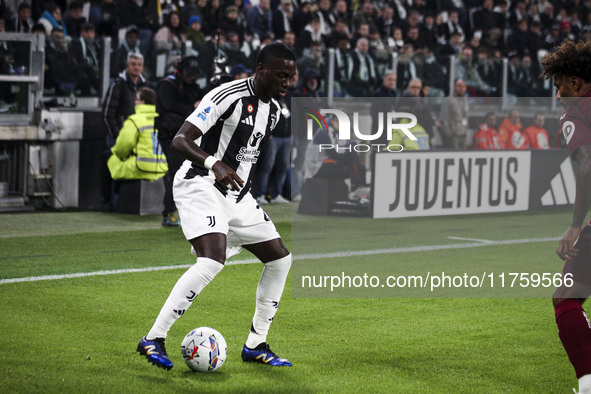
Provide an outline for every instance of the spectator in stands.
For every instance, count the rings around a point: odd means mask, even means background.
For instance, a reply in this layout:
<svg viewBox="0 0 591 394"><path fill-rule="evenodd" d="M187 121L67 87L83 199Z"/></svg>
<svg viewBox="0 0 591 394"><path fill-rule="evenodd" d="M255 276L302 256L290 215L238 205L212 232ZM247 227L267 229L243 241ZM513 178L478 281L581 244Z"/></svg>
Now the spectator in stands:
<svg viewBox="0 0 591 394"><path fill-rule="evenodd" d="M6 20L6 31L11 32L27 33L31 33L34 22L31 16L31 6L27 3L20 3L17 11L17 15L13 18Z"/></svg>
<svg viewBox="0 0 591 394"><path fill-rule="evenodd" d="M523 82L523 70L521 66L521 60L519 56L516 51L513 51L508 54L509 61L507 71L507 91L511 96L515 97L521 94L520 89Z"/></svg>
<svg viewBox="0 0 591 394"><path fill-rule="evenodd" d="M180 15L182 20L190 20L194 16L198 16L201 20L201 30L206 35L208 31L207 26L207 21L202 18L205 12L205 7L207 4L207 0L189 0L181 9ZM188 26L190 29L190 24Z"/></svg>
<svg viewBox="0 0 591 394"><path fill-rule="evenodd" d="M412 78L414 78L417 76L416 67L412 59L414 54L414 50L412 45L407 44L402 47L399 53L397 68L397 89L401 91L405 89Z"/></svg>
<svg viewBox="0 0 591 394"><path fill-rule="evenodd" d="M540 79L539 75L541 71L538 64L533 62L531 56L526 54L522 57L521 62L522 76L523 74L522 81L518 95L520 97L550 97L550 91L544 88L544 80Z"/></svg>
<svg viewBox="0 0 591 394"><path fill-rule="evenodd" d="M545 122L545 113L539 112L535 114L532 126L531 125L523 131L523 135L527 140L529 144L529 149L550 149L549 139L548 131L544 128Z"/></svg>
<svg viewBox="0 0 591 394"><path fill-rule="evenodd" d="M419 24L422 17L420 13L419 12L415 10L411 10L408 15L408 16L405 20L401 22L401 27L405 36L406 37L408 33L411 28L419 28Z"/></svg>
<svg viewBox="0 0 591 394"><path fill-rule="evenodd" d="M528 49L528 37L529 39L528 30L528 23L525 17L518 22L517 26L509 37L507 41L507 50L516 52L520 56L524 55Z"/></svg>
<svg viewBox="0 0 591 394"><path fill-rule="evenodd" d="M223 21L225 16L224 9L221 7L220 0L208 0L204 12L203 17L206 21L207 19L209 32L211 34L217 31Z"/></svg>
<svg viewBox="0 0 591 394"><path fill-rule="evenodd" d="M325 45L328 48L336 48L339 41L344 38L349 41L347 26L345 21L341 20L337 20L335 27L332 32L328 35L323 36Z"/></svg>
<svg viewBox="0 0 591 394"><path fill-rule="evenodd" d="M445 36L447 41L450 41L453 33L459 33L460 37L458 38L460 43L464 42L465 36L464 30L461 26L459 22L459 16L458 11L450 11L447 22L444 25Z"/></svg>
<svg viewBox="0 0 591 394"><path fill-rule="evenodd" d="M310 47L313 42L322 44L324 41L320 28L321 27L319 18L315 14L308 24L301 33L299 38L296 42L296 54L298 57L303 55L306 48L310 48Z"/></svg>
<svg viewBox="0 0 591 394"><path fill-rule="evenodd" d="M394 29L391 37L388 37L387 43L390 50L390 51L395 52L400 52L404 45L403 35L402 33L402 29L398 27L394 28Z"/></svg>
<svg viewBox="0 0 591 394"><path fill-rule="evenodd" d="M181 23L179 13L177 12L171 12L165 16L164 24L156 33L153 38L154 48L157 52L166 53L166 60L167 68L172 66L179 58L183 42L187 39L185 30Z"/></svg>
<svg viewBox="0 0 591 394"><path fill-rule="evenodd" d="M380 17L376 21L376 26L380 33L382 39L386 40L393 35L393 31L397 24L394 18L394 8L390 5L386 5Z"/></svg>
<svg viewBox="0 0 591 394"><path fill-rule="evenodd" d="M312 9L313 7L309 0L304 0L301 4L299 8L294 11L293 23L292 25L294 29L294 33L296 34L296 38L299 38L304 28L311 20L313 16Z"/></svg>
<svg viewBox="0 0 591 394"><path fill-rule="evenodd" d="M501 92L502 65L494 60L490 54L489 50L485 48L479 48L478 55L475 64L476 70L486 85L487 84L490 88L490 95L495 97L500 96Z"/></svg>
<svg viewBox="0 0 591 394"><path fill-rule="evenodd" d="M99 4L92 5L90 11L90 21L95 27L97 37L111 37L112 43L111 42L112 49L118 47L118 18L117 7L114 0L101 0Z"/></svg>
<svg viewBox="0 0 591 394"><path fill-rule="evenodd" d="M385 42L380 37L378 29L375 27L371 27L368 42L369 40L369 53L373 60L376 66L376 70L379 75L382 75L384 71L387 67L391 60L391 55Z"/></svg>
<svg viewBox="0 0 591 394"><path fill-rule="evenodd" d="M573 42L576 38L575 34L572 31L572 27L571 23L567 20L563 20L561 23L561 27L560 34L562 38L562 40L567 39Z"/></svg>
<svg viewBox="0 0 591 394"><path fill-rule="evenodd" d="M134 26L138 30L139 40L139 47L140 51L145 58L147 55L153 34L158 27L158 21L157 0L117 0L118 11L120 26L128 28Z"/></svg>
<svg viewBox="0 0 591 394"><path fill-rule="evenodd" d="M135 112L126 119L114 145L111 150L112 154L107 163L111 176L113 180L132 180L137 179L156 180L164 176L168 169L165 157L156 137L155 120L158 116L156 112L156 94L151 88L143 87L137 92L135 103Z"/></svg>
<svg viewBox="0 0 591 394"><path fill-rule="evenodd" d="M350 59L349 54L350 47L349 46L349 38L343 37L337 42L337 46L335 52L335 68L334 73L335 89L335 93L342 97L347 96L348 75L349 63Z"/></svg>
<svg viewBox="0 0 591 394"><path fill-rule="evenodd" d="M466 97L466 82L458 78L455 83L453 92L451 96L446 98L442 104L440 111L439 117L442 127L441 126L443 141L444 148L459 150L464 150L466 147L466 140L468 128L468 118L469 106Z"/></svg>
<svg viewBox="0 0 591 394"><path fill-rule="evenodd" d="M238 80L248 78L252 72L252 70L251 69L247 69L243 64L236 64L231 68L230 72L231 76L232 74L233 80Z"/></svg>
<svg viewBox="0 0 591 394"><path fill-rule="evenodd" d="M281 41L286 45L293 51L295 50L295 33L291 32L286 32Z"/></svg>
<svg viewBox="0 0 591 394"><path fill-rule="evenodd" d="M224 51L228 58L227 66L232 66L236 64L242 64L250 66L253 65L251 61L241 49L240 37L237 32L229 31L226 36L226 42L224 46Z"/></svg>
<svg viewBox="0 0 591 394"><path fill-rule="evenodd" d="M352 21L353 25L356 30L363 24L368 25L368 33L369 31L369 26L375 26L377 25L374 13L374 7L372 1L365 1L358 9L358 10L354 15Z"/></svg>
<svg viewBox="0 0 591 394"><path fill-rule="evenodd" d="M399 93L395 90L397 77L395 70L388 70L383 73L381 85L373 92L372 96L375 97L384 98L372 104L370 109L372 122L371 129L373 131L377 131L378 125L379 113L384 114L395 110L396 99L399 97ZM383 144L387 143L387 137L386 132L383 132L381 136L374 142L377 144Z"/></svg>
<svg viewBox="0 0 591 394"><path fill-rule="evenodd" d="M504 39L502 37L504 25L503 17L497 12L493 12L493 0L484 0L480 9L473 14L473 25L472 27L474 31L481 31L483 44L488 47L494 47L498 46L498 41Z"/></svg>
<svg viewBox="0 0 591 394"><path fill-rule="evenodd" d="M319 145L324 144L330 144L334 146L340 146L344 148L353 144L353 141L344 141L338 139L339 125L337 116L330 116L328 123L328 130L324 127L317 130L309 147L306 156L308 159L306 165L306 178L311 177L325 179L349 179L351 186L351 192L356 192L354 195L358 198L362 195L366 195L369 191L367 187L366 178L366 171L365 167L361 161L359 155L355 150L343 149L338 150L334 149L320 151Z"/></svg>
<svg viewBox="0 0 591 394"><path fill-rule="evenodd" d="M296 156L293 162L292 183L292 201L299 201L301 198L301 191L303 179L304 164L306 160L306 154L308 142L305 128L298 128L293 130L294 145L296 153ZM305 97L313 101L319 102L318 98L326 96L320 89L320 77L318 73L315 69L306 69L299 79L299 86L291 97Z"/></svg>
<svg viewBox="0 0 591 394"><path fill-rule="evenodd" d="M554 7L552 2L546 2L542 10L542 14L540 15L542 30L547 32L551 30L555 25L559 30L560 26L555 24L557 24L557 21L554 16Z"/></svg>
<svg viewBox="0 0 591 394"><path fill-rule="evenodd" d="M176 67L174 74L166 77L159 81L157 88L157 98L156 109L159 115L158 139L167 160L169 170L164 178L165 192L163 203L162 222L162 227L179 227L179 223L172 191L174 176L184 161L183 157L171 148L172 141L177 132L183 124L187 116L191 114L197 106L203 96L202 91L195 78L200 74L199 60L193 55L182 59Z"/></svg>
<svg viewBox="0 0 591 394"><path fill-rule="evenodd" d="M97 96L100 91L100 65L101 47L99 42L95 41L95 28L91 23L85 23L81 29L80 38L72 41L71 46L71 55L73 63L75 64L78 76L78 87L82 96Z"/></svg>
<svg viewBox="0 0 591 394"><path fill-rule="evenodd" d="M493 93L493 88L486 84L478 72L473 62L473 52L471 47L467 46L463 48L461 55L456 60L456 77L465 81L470 96L487 96Z"/></svg>
<svg viewBox="0 0 591 394"><path fill-rule="evenodd" d="M112 52L111 57L111 78L117 77L127 66L130 53L131 54L141 54L139 46L139 31L137 27L133 25L127 27L125 35L125 40L121 43L117 49ZM143 71L143 64L142 69Z"/></svg>
<svg viewBox="0 0 591 394"><path fill-rule="evenodd" d="M297 68L300 73L303 73L307 69L311 68L315 69L320 76L324 76L324 56L322 43L320 42L312 41L309 47L304 49L302 56L297 60Z"/></svg>
<svg viewBox="0 0 591 394"><path fill-rule="evenodd" d="M432 97L444 97L448 89L448 80L445 74L446 67L445 69L442 65L438 63L437 59L432 51L428 48L424 48L423 51L425 58L422 71L423 79L428 80L431 86L430 90Z"/></svg>
<svg viewBox="0 0 591 394"><path fill-rule="evenodd" d="M348 71L348 83L347 90L351 96L358 97L367 97L376 88L378 80L377 74L374 62L369 53L369 41L365 38L360 38L357 42L356 49L349 54Z"/></svg>
<svg viewBox="0 0 591 394"><path fill-rule="evenodd" d="M549 32L546 36L545 39L545 43L544 45L545 49L551 50L560 44L563 40L561 35L560 34L560 25L556 24L553 24Z"/></svg>
<svg viewBox="0 0 591 394"><path fill-rule="evenodd" d="M449 64L448 56L454 56L459 55L462 51L463 47L462 42L462 37L461 32L455 31L451 33L450 38L446 44L439 46L436 50L436 55L439 60L443 64Z"/></svg>
<svg viewBox="0 0 591 394"><path fill-rule="evenodd" d="M76 83L74 69L70 59L70 55L68 52L68 46L66 45L63 31L59 28L53 28L46 44L45 57L45 68L44 87L49 95L63 96L72 94Z"/></svg>
<svg viewBox="0 0 591 394"><path fill-rule="evenodd" d="M189 29L187 33L187 40L190 41L194 50L199 51L201 47L205 44L205 36L201 29L202 23L201 17L197 16L192 16L189 20Z"/></svg>
<svg viewBox="0 0 591 394"><path fill-rule="evenodd" d="M414 26L409 28L406 35L405 40L405 44L407 44L412 45L415 50L429 46L427 42L423 39L420 36L419 32L419 28L418 26Z"/></svg>
<svg viewBox="0 0 591 394"><path fill-rule="evenodd" d="M527 12L526 5L525 1L521 0L519 0L514 3L516 4L512 6L512 10L510 13L510 17L509 22L511 26L515 26L518 25L521 20L526 19L527 19Z"/></svg>
<svg viewBox="0 0 591 394"><path fill-rule="evenodd" d="M253 33L257 35L259 39L264 36L273 37L272 24L272 13L270 9L270 0L260 0L258 5L254 6L250 9L247 14L249 25Z"/></svg>
<svg viewBox="0 0 591 394"><path fill-rule="evenodd" d="M438 43L444 41L444 33L442 28L438 27L435 23L435 19L433 14L429 13L424 16L423 20L419 26L419 36L424 44L424 46L418 48L428 47L432 52L436 48Z"/></svg>
<svg viewBox="0 0 591 394"><path fill-rule="evenodd" d="M538 52L544 47L544 37L541 31L539 22L534 21L530 23L529 29L527 35L527 51L532 58L535 64L538 65L537 56Z"/></svg>
<svg viewBox="0 0 591 394"><path fill-rule="evenodd" d="M503 121L499 127L499 133L501 145L502 149L524 149L523 147L527 143L521 134L522 126L520 119L520 112L517 110L511 110L508 115ZM514 137L516 141L511 141Z"/></svg>
<svg viewBox="0 0 591 394"><path fill-rule="evenodd" d="M280 5L277 10L273 14L273 24L272 26L274 35L278 39L282 39L287 32L293 32L293 25L294 15L292 7L291 0L281 0Z"/></svg>
<svg viewBox="0 0 591 394"><path fill-rule="evenodd" d="M360 38L364 38L369 39L370 24L366 23L363 23L359 24L355 29L355 31L351 38L350 42L350 46L355 49L357 41Z"/></svg>
<svg viewBox="0 0 591 394"><path fill-rule="evenodd" d="M335 16L336 21L342 21L346 24L346 29L347 35L354 30L352 22L352 14L349 8L347 0L337 0L335 4L333 12Z"/></svg>
<svg viewBox="0 0 591 394"><path fill-rule="evenodd" d="M67 37L68 35L67 29L65 24L62 20L61 8L55 4L50 4L44 12L38 22L42 24L45 27L46 35L51 35L53 29L57 28L61 29L64 37Z"/></svg>
<svg viewBox="0 0 591 394"><path fill-rule="evenodd" d="M241 28L244 33L241 37L252 36L252 32L248 24L248 19L246 14L244 10L243 0L229 0L232 6L236 7L237 16L236 17L236 22Z"/></svg>
<svg viewBox="0 0 591 394"><path fill-rule="evenodd" d="M86 18L83 15L83 2L76 0L69 4L68 8L68 12L65 13L63 20L67 28L69 35L74 38L79 38L80 36L82 26L86 24L87 22Z"/></svg>
<svg viewBox="0 0 591 394"><path fill-rule="evenodd" d="M320 28L321 34L328 35L334 28L337 20L334 14L331 9L331 0L318 0L318 9L314 14L319 17L320 23Z"/></svg>
<svg viewBox="0 0 591 394"><path fill-rule="evenodd" d="M485 115L485 122L480 124L477 132L474 137L474 144L473 149L478 150L500 150L501 148L500 138L498 133L496 129L497 118L494 112L490 112Z"/></svg>

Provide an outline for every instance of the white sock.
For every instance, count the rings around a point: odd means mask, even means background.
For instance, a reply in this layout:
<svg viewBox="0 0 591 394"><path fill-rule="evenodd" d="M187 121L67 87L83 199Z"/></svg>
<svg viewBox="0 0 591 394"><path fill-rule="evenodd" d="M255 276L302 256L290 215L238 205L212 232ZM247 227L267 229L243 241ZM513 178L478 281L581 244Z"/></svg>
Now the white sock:
<svg viewBox="0 0 591 394"><path fill-rule="evenodd" d="M284 289L286 279L290 270L292 256L290 254L280 259L268 262L265 265L257 288L256 299L256 308L252 323L252 328L247 340L245 345L249 348L254 348L261 343L266 341L267 334L272 321L275 315Z"/></svg>
<svg viewBox="0 0 591 394"><path fill-rule="evenodd" d="M579 394L591 394L591 374L587 374L579 378Z"/></svg>
<svg viewBox="0 0 591 394"><path fill-rule="evenodd" d="M199 257L194 265L185 272L177 282L161 310L152 328L146 336L147 339L166 338L169 330L175 321L182 316L205 286L210 283L217 274L223 269L224 265L214 260L207 258Z"/></svg>

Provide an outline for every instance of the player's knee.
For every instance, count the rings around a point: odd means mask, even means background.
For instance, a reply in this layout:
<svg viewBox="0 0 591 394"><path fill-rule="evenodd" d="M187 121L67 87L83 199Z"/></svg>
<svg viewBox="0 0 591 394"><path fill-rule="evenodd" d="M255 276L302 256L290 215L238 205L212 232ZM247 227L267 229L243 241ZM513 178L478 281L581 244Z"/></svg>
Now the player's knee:
<svg viewBox="0 0 591 394"><path fill-rule="evenodd" d="M272 261L265 263L265 267L268 269L272 269L278 273L285 275L289 272L291 265L292 259L292 255L288 253L288 255Z"/></svg>

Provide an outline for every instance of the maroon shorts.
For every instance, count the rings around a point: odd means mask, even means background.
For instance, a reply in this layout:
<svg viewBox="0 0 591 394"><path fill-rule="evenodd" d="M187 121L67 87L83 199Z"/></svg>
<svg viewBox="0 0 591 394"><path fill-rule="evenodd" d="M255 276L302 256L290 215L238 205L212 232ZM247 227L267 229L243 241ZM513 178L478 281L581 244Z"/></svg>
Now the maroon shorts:
<svg viewBox="0 0 591 394"><path fill-rule="evenodd" d="M566 261L563 270L563 274L571 273L574 277L572 279L576 282L584 284L591 284L591 220L582 230L578 239L575 245L579 251L577 256L573 256Z"/></svg>

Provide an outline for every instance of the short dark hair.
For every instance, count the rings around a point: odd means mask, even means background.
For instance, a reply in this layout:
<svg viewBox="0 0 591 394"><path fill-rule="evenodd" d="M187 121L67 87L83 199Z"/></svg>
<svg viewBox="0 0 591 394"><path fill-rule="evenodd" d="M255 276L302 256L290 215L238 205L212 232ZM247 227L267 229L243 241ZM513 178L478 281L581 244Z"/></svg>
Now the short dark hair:
<svg viewBox="0 0 591 394"><path fill-rule="evenodd" d="M260 64L266 65L278 59L290 60L291 61L297 61L294 52L285 44L281 42L277 41L269 44L262 48L257 56L257 65Z"/></svg>
<svg viewBox="0 0 591 394"><path fill-rule="evenodd" d="M146 104L152 105L156 105L156 92L150 88L146 87L141 87L138 93L139 93L139 99L142 101Z"/></svg>
<svg viewBox="0 0 591 394"><path fill-rule="evenodd" d="M579 77L586 82L591 82L591 42L586 42L580 41L576 44L569 40L565 40L562 44L555 48L555 50L549 53L542 59L541 64L545 69L540 75L541 78L547 79L554 76Z"/></svg>
<svg viewBox="0 0 591 394"><path fill-rule="evenodd" d="M93 24L89 23L84 23L81 28L82 33L83 32L90 31L95 31L95 28Z"/></svg>
<svg viewBox="0 0 591 394"><path fill-rule="evenodd" d="M31 10L31 6L27 3L25 2L19 4L17 12L19 12L25 9L27 9Z"/></svg>

